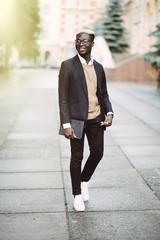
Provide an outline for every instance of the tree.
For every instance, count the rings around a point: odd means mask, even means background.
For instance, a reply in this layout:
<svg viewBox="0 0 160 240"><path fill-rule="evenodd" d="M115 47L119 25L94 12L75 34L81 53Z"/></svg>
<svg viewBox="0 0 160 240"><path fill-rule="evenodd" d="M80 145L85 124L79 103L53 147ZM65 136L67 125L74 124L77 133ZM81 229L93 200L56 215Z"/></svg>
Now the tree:
<svg viewBox="0 0 160 240"><path fill-rule="evenodd" d="M122 15L123 11L121 3L119 0L109 0L109 2L106 6L106 10L105 11L102 15L102 18L100 19L95 23L94 30L96 34L96 35L100 35L103 36L107 43L113 56L115 57L125 52L129 46L127 43L125 35L127 35L123 26L123 22Z"/></svg>
<svg viewBox="0 0 160 240"><path fill-rule="evenodd" d="M38 38L40 31L39 23L40 23L38 0L11 0L0 0L0 52L1 50L0 56L5 62L7 68L9 57L10 59L12 47L16 47L19 53L20 58L24 57L29 59L30 58L35 59L38 54L38 46L36 42Z"/></svg>
<svg viewBox="0 0 160 240"><path fill-rule="evenodd" d="M156 25L156 30L150 33L148 36L153 36L157 38L155 44L154 44L150 47L152 47L156 50L155 51L149 52L143 55L142 54L142 58L146 61L149 61L151 63L152 67L158 71L158 80L157 78L158 84L158 89L160 89L160 23Z"/></svg>

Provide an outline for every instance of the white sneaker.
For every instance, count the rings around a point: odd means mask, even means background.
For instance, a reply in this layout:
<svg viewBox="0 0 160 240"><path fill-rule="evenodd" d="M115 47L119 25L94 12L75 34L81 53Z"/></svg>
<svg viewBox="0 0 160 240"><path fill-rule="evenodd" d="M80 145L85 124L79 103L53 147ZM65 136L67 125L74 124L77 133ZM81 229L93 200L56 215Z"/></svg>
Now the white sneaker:
<svg viewBox="0 0 160 240"><path fill-rule="evenodd" d="M85 207L81 193L80 195L75 195L73 205L75 210L78 211L85 211Z"/></svg>
<svg viewBox="0 0 160 240"><path fill-rule="evenodd" d="M84 201L88 201L89 199L89 191L88 190L89 182L82 182L81 184L81 188L83 199Z"/></svg>

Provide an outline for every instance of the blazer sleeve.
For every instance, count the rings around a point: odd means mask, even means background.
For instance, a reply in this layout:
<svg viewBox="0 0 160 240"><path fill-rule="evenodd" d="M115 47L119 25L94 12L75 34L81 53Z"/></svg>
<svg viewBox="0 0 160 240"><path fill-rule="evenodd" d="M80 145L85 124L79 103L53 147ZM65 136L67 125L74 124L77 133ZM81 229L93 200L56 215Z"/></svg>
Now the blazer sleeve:
<svg viewBox="0 0 160 240"><path fill-rule="evenodd" d="M108 112L113 112L112 105L110 101L108 92L107 87L107 85L105 73L103 67L102 68L102 92L104 107L104 112L106 116Z"/></svg>
<svg viewBox="0 0 160 240"><path fill-rule="evenodd" d="M70 123L69 103L69 79L70 79L69 75L69 71L65 63L63 62L62 62L59 74L59 83L58 88L59 96L59 100L60 118L61 124L68 123Z"/></svg>

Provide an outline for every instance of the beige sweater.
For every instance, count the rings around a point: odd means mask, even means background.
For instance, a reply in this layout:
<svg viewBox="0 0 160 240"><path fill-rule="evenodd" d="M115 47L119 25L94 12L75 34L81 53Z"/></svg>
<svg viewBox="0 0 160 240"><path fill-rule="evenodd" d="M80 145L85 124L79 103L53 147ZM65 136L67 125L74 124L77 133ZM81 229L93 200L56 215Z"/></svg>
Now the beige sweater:
<svg viewBox="0 0 160 240"><path fill-rule="evenodd" d="M97 78L96 73L94 67L94 65L90 65L82 64L85 75L88 91L89 111L88 109L88 119L93 119L99 115L100 115L101 111L100 110L100 106L98 102L98 99L96 94L97 90Z"/></svg>

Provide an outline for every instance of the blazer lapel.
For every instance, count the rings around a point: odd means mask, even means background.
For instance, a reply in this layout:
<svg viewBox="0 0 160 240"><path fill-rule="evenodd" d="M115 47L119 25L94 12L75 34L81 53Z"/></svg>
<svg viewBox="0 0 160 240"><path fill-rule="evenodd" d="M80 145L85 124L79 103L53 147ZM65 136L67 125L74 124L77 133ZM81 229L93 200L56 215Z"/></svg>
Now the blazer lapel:
<svg viewBox="0 0 160 240"><path fill-rule="evenodd" d="M75 68L76 69L80 80L84 89L86 95L88 96L88 93L86 81L84 71L81 63L77 54L74 58L74 62Z"/></svg>
<svg viewBox="0 0 160 240"><path fill-rule="evenodd" d="M97 77L97 87L101 93L101 90L102 92L100 81L101 76L100 73L98 64L94 61L93 63L94 65L95 70Z"/></svg>

